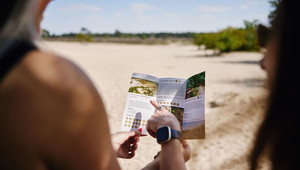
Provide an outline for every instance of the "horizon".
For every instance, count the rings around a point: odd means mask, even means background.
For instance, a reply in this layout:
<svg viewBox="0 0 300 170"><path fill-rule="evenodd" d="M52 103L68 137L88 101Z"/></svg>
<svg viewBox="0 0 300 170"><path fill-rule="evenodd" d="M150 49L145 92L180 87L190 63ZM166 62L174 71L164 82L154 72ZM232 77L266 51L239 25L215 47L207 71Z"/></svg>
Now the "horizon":
<svg viewBox="0 0 300 170"><path fill-rule="evenodd" d="M209 31L205 32L207 31L202 32L198 31L199 32L195 31L178 32L173 32L169 31L169 32L164 31L158 32L124 32L117 29L113 31L109 32L92 32L92 31L89 33L94 34L115 34L117 30L118 31L123 34L161 34L159 33L165 34L163 33L172 34L182 34L193 33L191 34L196 33L212 33L220 31L230 27L232 26L228 26L224 28L219 29L221 30L211 31ZM60 34L54 34L57 36L69 34L76 34L80 33L81 30L77 30L79 31L69 32L64 32ZM242 27L231 27L234 28L241 28L245 26L240 26ZM85 28L87 27L83 27L81 28ZM50 30L44 29L48 31ZM88 31L90 31L89 29Z"/></svg>
<svg viewBox="0 0 300 170"><path fill-rule="evenodd" d="M259 23L268 25L268 15L271 9L270 5L267 0L229 0L225 2L218 0L212 0L208 2L193 0L186 1L178 0L166 0L162 2L158 0L119 0L109 1L87 0L83 3L79 0L66 0L62 1L55 1L49 4L45 12L45 17L42 23L42 28L49 31L52 34L59 35L80 32L81 28L86 28L93 33L100 34L114 34L117 30L123 33L133 34L144 33L195 33L216 32L231 26L237 28L243 27L245 20L250 21L259 20Z"/></svg>

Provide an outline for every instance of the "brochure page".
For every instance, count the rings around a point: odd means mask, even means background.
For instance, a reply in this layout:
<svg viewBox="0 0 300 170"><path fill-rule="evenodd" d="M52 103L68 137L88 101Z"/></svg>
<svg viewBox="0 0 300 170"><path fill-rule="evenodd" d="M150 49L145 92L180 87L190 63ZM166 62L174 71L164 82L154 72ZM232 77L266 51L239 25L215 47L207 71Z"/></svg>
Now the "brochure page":
<svg viewBox="0 0 300 170"><path fill-rule="evenodd" d="M205 137L205 72L202 72L202 73L195 75L191 77L187 80L186 88L185 101L185 108L183 118L182 131L183 129L184 138L189 139L204 139Z"/></svg>
<svg viewBox="0 0 300 170"><path fill-rule="evenodd" d="M150 100L156 100L158 89L158 81L159 79L153 76L145 75L143 74L133 73L130 83L127 99L123 117L121 127L121 131L136 131L141 128L142 128L142 134L144 135L148 135L146 128L147 120L154 114L155 110L155 108L151 105Z"/></svg>
<svg viewBox="0 0 300 170"><path fill-rule="evenodd" d="M171 78L161 78L160 80L159 78L159 83L157 97L157 102L167 109L176 116L180 123L181 126L183 122L183 116L185 104L186 81L185 79Z"/></svg>

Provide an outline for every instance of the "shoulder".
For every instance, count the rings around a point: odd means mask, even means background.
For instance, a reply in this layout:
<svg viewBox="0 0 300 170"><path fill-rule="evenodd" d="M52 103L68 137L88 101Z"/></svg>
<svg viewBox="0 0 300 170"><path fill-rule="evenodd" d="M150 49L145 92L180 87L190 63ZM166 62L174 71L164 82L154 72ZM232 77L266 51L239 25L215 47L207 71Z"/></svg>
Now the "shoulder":
<svg viewBox="0 0 300 170"><path fill-rule="evenodd" d="M69 88L70 86L74 88L74 84L79 85L77 86L84 85L91 85L91 81L89 79L82 70L70 61L61 57L46 52L40 51L33 51L26 56L22 62L19 68L21 72L31 76L38 82L48 86L55 86L55 88L62 89Z"/></svg>
<svg viewBox="0 0 300 170"><path fill-rule="evenodd" d="M26 56L22 62L20 66L20 70L24 76L30 77L30 81L24 82L34 85L36 93L43 93L55 101L63 101L65 107L70 107L67 109L73 109L75 114L81 111L85 112L96 105L103 107L101 99L96 89L91 81L88 77L77 65L70 61L64 58L46 52L40 51L33 51ZM55 104L61 105L61 102Z"/></svg>
<svg viewBox="0 0 300 170"><path fill-rule="evenodd" d="M112 156L110 140L109 128L105 111L104 106L96 89L83 71L70 61L47 52L39 51L32 51L14 68L4 81L0 88L0 99L10 98L7 102L8 106L1 102L0 105L5 105L7 112L16 117L21 117L17 129L22 131L21 127L24 126L24 133L31 133L26 138L32 146L38 142L40 146L35 146L32 148L40 148L41 152L47 153L50 160L54 164L61 164L62 159L66 166L73 166L69 169L76 169L74 166L94 167L99 166L99 160L104 159L110 160ZM75 159L73 155L81 155L81 157ZM32 122L29 129L26 122ZM100 166L108 166L108 161ZM86 168L89 169L97 169L95 168Z"/></svg>
<svg viewBox="0 0 300 170"><path fill-rule="evenodd" d="M42 51L37 50L28 53L20 63L11 71L0 85L0 98L12 98L11 103L22 106L24 110L31 110L32 113L36 113L43 112L48 116L57 116L57 114L69 112L73 114L70 115L85 113L92 113L88 110L97 109L98 112L105 113L104 107L98 92L90 80L81 69L71 62L61 57ZM46 110L50 110L49 113L46 113ZM65 114L61 114L60 116L67 115ZM26 95L26 100L23 99Z"/></svg>
<svg viewBox="0 0 300 170"><path fill-rule="evenodd" d="M66 112L72 113L71 115L86 113L93 113L88 110L97 109L98 112L105 113L104 107L98 92L88 77L84 73L84 72L73 63L61 57L42 51L37 50L28 53L20 63L11 71L0 85L0 98L11 98L11 105L19 105L22 110L31 110L32 114L35 113L44 112L48 116L56 117L59 113L64 113L58 116L64 116ZM26 100L23 99L26 95Z"/></svg>

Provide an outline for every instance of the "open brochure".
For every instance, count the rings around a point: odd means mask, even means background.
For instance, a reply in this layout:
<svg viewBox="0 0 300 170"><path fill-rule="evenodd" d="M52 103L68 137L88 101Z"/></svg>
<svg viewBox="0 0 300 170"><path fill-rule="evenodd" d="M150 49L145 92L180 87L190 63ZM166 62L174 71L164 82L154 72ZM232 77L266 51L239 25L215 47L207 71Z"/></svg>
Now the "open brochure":
<svg viewBox="0 0 300 170"><path fill-rule="evenodd" d="M142 127L142 135L148 135L146 128L147 120L155 113L155 109L150 102L150 100L155 100L164 107L174 114L180 122L184 139L205 139L205 72L202 72L187 79L175 78L159 78L145 74L133 73L131 80L121 127L121 131L136 131Z"/></svg>

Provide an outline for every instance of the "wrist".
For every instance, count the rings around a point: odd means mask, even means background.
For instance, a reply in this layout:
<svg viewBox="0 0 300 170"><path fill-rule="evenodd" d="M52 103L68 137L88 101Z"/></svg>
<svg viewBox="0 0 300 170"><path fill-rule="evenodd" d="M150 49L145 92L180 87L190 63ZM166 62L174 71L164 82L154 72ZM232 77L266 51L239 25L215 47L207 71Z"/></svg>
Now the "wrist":
<svg viewBox="0 0 300 170"><path fill-rule="evenodd" d="M180 132L181 132L181 128L179 124L180 123L173 123L171 122L163 125L159 125L157 129L157 130L163 127L168 126L172 129L176 130Z"/></svg>
<svg viewBox="0 0 300 170"><path fill-rule="evenodd" d="M157 142L160 144L167 143L172 140L177 139L180 141L182 140L181 132L175 129L173 129L169 126L165 126L163 127L162 127L158 129L156 134Z"/></svg>
<svg viewBox="0 0 300 170"><path fill-rule="evenodd" d="M163 151L163 148L172 147L170 146L176 145L177 146L178 144L179 147L176 147L177 149L182 146L181 140L178 138L175 138L171 139L169 142L163 143L161 145Z"/></svg>

